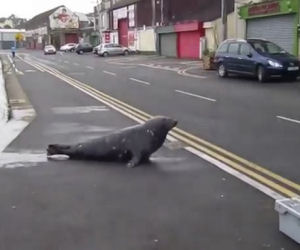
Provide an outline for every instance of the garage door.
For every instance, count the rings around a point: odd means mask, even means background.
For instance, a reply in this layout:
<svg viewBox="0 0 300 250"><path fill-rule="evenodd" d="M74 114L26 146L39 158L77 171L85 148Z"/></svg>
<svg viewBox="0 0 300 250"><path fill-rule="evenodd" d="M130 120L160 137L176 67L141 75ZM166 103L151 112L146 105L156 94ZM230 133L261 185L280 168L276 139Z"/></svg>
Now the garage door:
<svg viewBox="0 0 300 250"><path fill-rule="evenodd" d="M118 23L119 31L119 43L124 46L127 47L128 47L128 19L119 19Z"/></svg>
<svg viewBox="0 0 300 250"><path fill-rule="evenodd" d="M275 43L282 47L284 49L291 53L293 52L294 36L294 15L281 15L283 16L278 16L248 20L247 23L247 38L261 38L266 39Z"/></svg>
<svg viewBox="0 0 300 250"><path fill-rule="evenodd" d="M166 34L160 34L160 51L161 55L171 57L177 57L177 53L176 38L176 33L168 33Z"/></svg>
<svg viewBox="0 0 300 250"><path fill-rule="evenodd" d="M190 31L188 32L180 32L178 35L178 53L179 53L178 57L183 58L199 58L200 42L200 33L197 31Z"/></svg>

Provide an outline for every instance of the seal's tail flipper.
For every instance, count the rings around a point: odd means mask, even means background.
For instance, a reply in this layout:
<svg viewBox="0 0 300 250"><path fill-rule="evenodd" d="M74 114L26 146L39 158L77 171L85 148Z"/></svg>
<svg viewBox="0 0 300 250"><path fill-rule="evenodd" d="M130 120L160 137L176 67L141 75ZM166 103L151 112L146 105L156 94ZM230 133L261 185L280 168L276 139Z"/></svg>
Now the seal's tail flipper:
<svg viewBox="0 0 300 250"><path fill-rule="evenodd" d="M55 144L52 144L48 145L47 151L47 155L51 155L62 154L68 155L68 151L70 148L70 146L69 145Z"/></svg>

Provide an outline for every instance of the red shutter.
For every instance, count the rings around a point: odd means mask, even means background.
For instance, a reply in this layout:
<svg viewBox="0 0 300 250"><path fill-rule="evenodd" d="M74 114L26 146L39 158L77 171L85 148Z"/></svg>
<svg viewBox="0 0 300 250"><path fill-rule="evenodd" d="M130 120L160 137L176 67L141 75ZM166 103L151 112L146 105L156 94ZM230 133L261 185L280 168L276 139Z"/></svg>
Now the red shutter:
<svg viewBox="0 0 300 250"><path fill-rule="evenodd" d="M128 20L127 18L125 19L119 19L118 23L119 33L119 44L124 45L122 46L128 47Z"/></svg>
<svg viewBox="0 0 300 250"><path fill-rule="evenodd" d="M182 32L178 33L178 54L179 58L191 58L195 59L199 58L200 46L200 32L198 31L185 31L187 32Z"/></svg>

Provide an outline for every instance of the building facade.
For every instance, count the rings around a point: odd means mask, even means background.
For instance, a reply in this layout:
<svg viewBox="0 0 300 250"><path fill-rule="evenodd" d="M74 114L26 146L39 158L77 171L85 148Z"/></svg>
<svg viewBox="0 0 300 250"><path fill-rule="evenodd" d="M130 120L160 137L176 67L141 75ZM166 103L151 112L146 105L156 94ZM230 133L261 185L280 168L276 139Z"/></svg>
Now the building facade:
<svg viewBox="0 0 300 250"><path fill-rule="evenodd" d="M66 43L76 43L79 41L80 33L79 25L80 25L79 17L74 13L70 10L64 6L59 6L55 8L40 14L34 17L26 23L26 38L27 48L34 49L41 49L47 44L53 44L57 48Z"/></svg>
<svg viewBox="0 0 300 250"><path fill-rule="evenodd" d="M161 0L111 0L111 6L109 10L109 41L119 43L132 49L143 52L147 52L158 53L165 56L184 58L201 58L202 53L206 45L206 29L205 22L217 19L221 17L221 0L210 0L208 5L206 0L187 0L183 1ZM226 0L226 7L227 13L233 12L234 8L234 0Z"/></svg>
<svg viewBox="0 0 300 250"><path fill-rule="evenodd" d="M96 23L95 30L98 34L98 43L105 42L110 42L110 32L109 15L109 11L111 7L111 0L100 0L98 4L94 9L94 11L96 18Z"/></svg>

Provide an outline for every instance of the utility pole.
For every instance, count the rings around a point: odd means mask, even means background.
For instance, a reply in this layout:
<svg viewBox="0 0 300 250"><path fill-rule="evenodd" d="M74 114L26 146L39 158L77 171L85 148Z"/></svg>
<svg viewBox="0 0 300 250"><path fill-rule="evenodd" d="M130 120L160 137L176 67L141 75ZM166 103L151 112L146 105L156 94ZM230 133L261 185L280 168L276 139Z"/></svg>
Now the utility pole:
<svg viewBox="0 0 300 250"><path fill-rule="evenodd" d="M226 0L221 0L221 12L222 28L222 41L226 40L227 38L227 11Z"/></svg>

